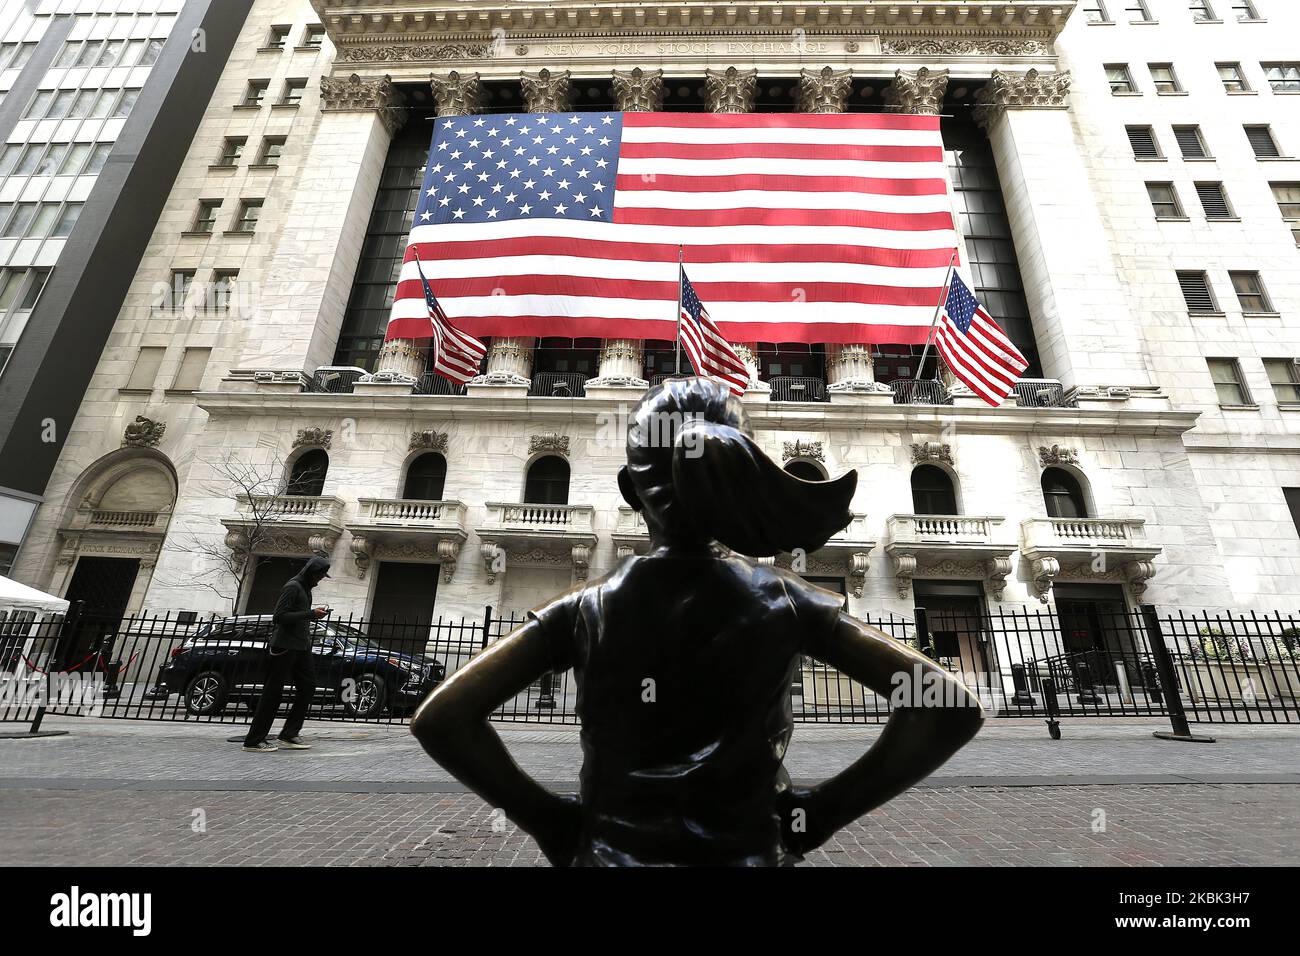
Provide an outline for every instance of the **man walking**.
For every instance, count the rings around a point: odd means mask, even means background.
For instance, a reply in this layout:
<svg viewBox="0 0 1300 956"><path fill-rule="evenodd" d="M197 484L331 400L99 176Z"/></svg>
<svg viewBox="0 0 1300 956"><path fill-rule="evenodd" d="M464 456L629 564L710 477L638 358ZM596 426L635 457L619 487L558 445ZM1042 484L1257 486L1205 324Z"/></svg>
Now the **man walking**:
<svg viewBox="0 0 1300 956"><path fill-rule="evenodd" d="M330 563L322 557L311 557L297 574L286 583L280 592L273 615L274 630L269 644L264 688L243 746L243 751L255 753L272 753L281 747L300 750L311 749L299 735L315 690L310 621L327 616L328 608L311 606L312 589L328 574ZM295 688L293 704L276 743L268 742L267 736L279 707L286 682L292 682Z"/></svg>

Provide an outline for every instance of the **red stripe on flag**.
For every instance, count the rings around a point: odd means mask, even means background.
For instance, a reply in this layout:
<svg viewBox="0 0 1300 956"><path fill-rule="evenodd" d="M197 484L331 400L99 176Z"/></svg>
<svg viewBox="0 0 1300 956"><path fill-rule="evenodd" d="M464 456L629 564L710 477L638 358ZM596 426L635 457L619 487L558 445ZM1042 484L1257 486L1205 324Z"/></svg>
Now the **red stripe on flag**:
<svg viewBox="0 0 1300 956"><path fill-rule="evenodd" d="M649 143L624 141L620 147L620 157L626 159L675 159L714 160L748 158L888 162L900 163L917 162L943 162L943 147L888 145L770 143Z"/></svg>
<svg viewBox="0 0 1300 956"><path fill-rule="evenodd" d="M937 131L939 127L939 117L934 115L889 113L819 114L789 113L745 113L729 114L699 113L627 112L623 114L623 127L641 128L650 127L722 129L752 129L759 130L771 128L840 129L883 129Z"/></svg>
<svg viewBox="0 0 1300 956"><path fill-rule="evenodd" d="M950 212L916 213L887 213L850 210L761 208L745 208L710 210L615 207L614 222L638 225L689 227L758 226L771 227L810 226L824 227L833 226L872 229L886 231L928 231L951 230L954 223Z"/></svg>

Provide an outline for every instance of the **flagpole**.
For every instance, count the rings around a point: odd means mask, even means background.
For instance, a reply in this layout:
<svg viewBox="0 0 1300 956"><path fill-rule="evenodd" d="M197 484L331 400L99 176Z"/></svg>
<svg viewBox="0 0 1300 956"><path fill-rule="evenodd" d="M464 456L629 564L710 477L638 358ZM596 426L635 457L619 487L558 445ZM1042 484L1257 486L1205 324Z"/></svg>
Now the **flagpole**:
<svg viewBox="0 0 1300 956"><path fill-rule="evenodd" d="M680 341L683 277L683 246L679 243L678 276L678 289L676 323L674 369L674 375L680 375Z"/></svg>
<svg viewBox="0 0 1300 956"><path fill-rule="evenodd" d="M919 380L933 339L933 334L945 303L949 290L958 249L954 248L945 276L940 297L936 307L932 321L914 380Z"/></svg>

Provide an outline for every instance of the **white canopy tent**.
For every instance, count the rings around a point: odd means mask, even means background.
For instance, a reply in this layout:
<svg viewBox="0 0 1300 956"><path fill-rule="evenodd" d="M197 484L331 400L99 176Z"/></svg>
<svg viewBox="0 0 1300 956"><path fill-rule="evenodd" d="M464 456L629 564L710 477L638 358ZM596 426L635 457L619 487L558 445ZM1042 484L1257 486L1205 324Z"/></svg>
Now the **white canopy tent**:
<svg viewBox="0 0 1300 956"><path fill-rule="evenodd" d="M27 586L4 576L0 576L0 612L11 611L35 611L42 615L66 614L69 605L68 601Z"/></svg>

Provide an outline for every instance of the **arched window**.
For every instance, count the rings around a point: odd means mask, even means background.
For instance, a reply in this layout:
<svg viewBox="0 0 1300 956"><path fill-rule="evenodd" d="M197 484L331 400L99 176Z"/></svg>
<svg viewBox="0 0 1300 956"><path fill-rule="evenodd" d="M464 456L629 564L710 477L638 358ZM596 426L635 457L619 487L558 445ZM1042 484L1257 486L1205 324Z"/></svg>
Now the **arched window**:
<svg viewBox="0 0 1300 956"><path fill-rule="evenodd" d="M419 456L411 462L408 468L403 488L403 499L441 501L444 490L447 467L445 458L437 452L429 452Z"/></svg>
<svg viewBox="0 0 1300 956"><path fill-rule="evenodd" d="M810 481L826 481L826 476L817 465L805 460L793 460L784 465L784 470L798 478Z"/></svg>
<svg viewBox="0 0 1300 956"><path fill-rule="evenodd" d="M1047 512L1050 517L1063 518L1085 518L1089 516L1086 501L1080 482L1073 474L1061 468L1047 468L1042 472L1041 483Z"/></svg>
<svg viewBox="0 0 1300 956"><path fill-rule="evenodd" d="M290 495L305 496L320 496L323 492L323 488L329 464L328 454L322 449L312 449L299 456L292 465L286 493Z"/></svg>
<svg viewBox="0 0 1300 956"><path fill-rule="evenodd" d="M545 456L534 461L527 472L524 496L524 503L547 504L568 504L570 468L566 460L557 456Z"/></svg>
<svg viewBox="0 0 1300 956"><path fill-rule="evenodd" d="M955 490L950 476L942 469L933 465L921 465L912 470L911 481L914 513L926 515L956 515L957 511Z"/></svg>

